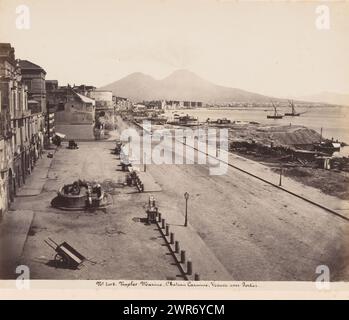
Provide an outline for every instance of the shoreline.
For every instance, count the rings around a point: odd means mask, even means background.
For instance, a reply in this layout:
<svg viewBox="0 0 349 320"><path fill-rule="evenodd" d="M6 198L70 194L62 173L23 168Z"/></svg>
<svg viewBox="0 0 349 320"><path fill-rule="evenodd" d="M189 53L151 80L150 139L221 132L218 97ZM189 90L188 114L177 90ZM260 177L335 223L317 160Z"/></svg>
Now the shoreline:
<svg viewBox="0 0 349 320"><path fill-rule="evenodd" d="M257 229L268 235L271 225L276 226L276 231L285 220L291 225L290 229L282 230L279 238L284 240L284 235L290 233L292 240L301 227L308 236L314 229L314 220L317 224L316 235L319 231L319 221L325 221L324 228L328 229L329 221L336 221L336 223L346 223L349 218L348 202L324 194L319 190L309 187L284 176L282 187L278 187L279 176L269 168L257 162L229 153L229 162L232 166L226 175L214 176L208 176L205 166L196 165L188 166L148 165L147 170L162 187L162 192L156 195L157 201L163 203L174 202L174 206L182 206L181 197L185 190L191 194L190 221L202 240L214 253L216 257L235 279L242 279L246 268L238 268L230 258L228 251L230 247L220 246L225 240L233 244L230 233L225 231L225 225L229 230L233 229L236 236L234 246L253 245L254 237L262 236ZM279 276L273 279L297 278L297 270L293 275L289 272L286 276L282 271L284 263L278 259L274 262L259 259L260 255L255 258L260 263L266 263L261 275L252 266L252 272L257 272L257 278L270 279L271 275L268 271L271 263L273 264L273 270L280 268ZM207 206L203 210L200 196L211 202L220 202L229 195L233 197L232 202L220 206L218 210L213 207ZM126 121L120 125L120 129L131 126L137 130L143 130L141 124L130 121ZM266 244L261 250L269 250L275 243L269 244L269 238L263 238L262 242ZM167 217L177 214L177 210L172 210L172 206L166 206ZM344 271L336 270L336 278L341 279L348 274ZM266 214L264 219L260 220L260 210L265 207L269 209L262 211ZM182 222L181 217L179 223L170 221L171 227ZM272 253L278 255L278 244ZM242 226L249 226L246 234ZM264 228L259 229L260 223L264 224ZM177 227L176 232L184 229ZM177 187L176 181L182 181ZM212 190L213 183L217 191ZM289 264L285 267L288 271ZM260 221L253 224L252 221ZM300 245L299 250L303 249Z"/></svg>
<svg viewBox="0 0 349 320"><path fill-rule="evenodd" d="M321 130L325 137L332 138L344 142L349 143L349 132L347 124L349 120L349 108L343 107L308 107L304 108L300 106L296 111L303 113L298 117L285 116L281 119L268 119L267 115L272 113L269 107L243 108L212 108L190 109L169 110L165 111L165 117L172 117L174 113L183 114L189 114L190 116L197 117L199 122L205 122L209 118L214 120L226 118L232 122L255 122L264 125L274 126L283 125L301 125L314 130L320 134ZM279 113L284 114L289 109L280 107ZM344 155L349 155L349 147L342 150Z"/></svg>
<svg viewBox="0 0 349 320"><path fill-rule="evenodd" d="M337 170L328 170L311 166L307 164L302 164L296 161L288 163L286 162L282 162L277 158L259 153L233 152L229 149L229 155L237 155L240 157L258 162L259 164L271 169L273 171L278 174L280 173L280 165L282 165L283 175L305 186L314 188L329 196L335 197L339 200L349 200L349 172ZM135 121L131 122L141 130L145 130L141 124ZM159 125L155 128L159 128L165 129L164 125ZM233 141L229 136L229 146ZM171 125L171 128L165 128L172 130L176 128Z"/></svg>

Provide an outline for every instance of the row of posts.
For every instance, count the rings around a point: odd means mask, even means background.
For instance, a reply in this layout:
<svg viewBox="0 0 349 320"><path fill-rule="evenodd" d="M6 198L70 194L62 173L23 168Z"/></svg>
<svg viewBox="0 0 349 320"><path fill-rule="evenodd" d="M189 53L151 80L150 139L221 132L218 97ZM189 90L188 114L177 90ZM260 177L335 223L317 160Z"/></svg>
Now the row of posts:
<svg viewBox="0 0 349 320"><path fill-rule="evenodd" d="M130 171L129 174L129 178L126 180L131 182L126 182L130 185L136 186L139 192L144 192L144 185L138 175L136 171Z"/></svg>
<svg viewBox="0 0 349 320"><path fill-rule="evenodd" d="M173 251L172 245L173 246L174 244L174 254L176 255L180 255L180 259L177 259L179 263L185 266L186 264L186 275L190 276L193 274L193 270L192 261L186 259L186 251L184 250L180 250L180 246L179 241L175 240L174 232L170 232L170 229L164 218L161 218L161 213L158 213L158 220L159 224L161 221L161 229L165 230L165 236L170 238L169 241L170 246ZM194 280L198 281L199 280L200 280L199 274L195 273L194 276Z"/></svg>
<svg viewBox="0 0 349 320"><path fill-rule="evenodd" d="M136 172L135 173L135 174L133 178L134 182L134 183L136 186L139 192L144 192L144 186L142 182Z"/></svg>

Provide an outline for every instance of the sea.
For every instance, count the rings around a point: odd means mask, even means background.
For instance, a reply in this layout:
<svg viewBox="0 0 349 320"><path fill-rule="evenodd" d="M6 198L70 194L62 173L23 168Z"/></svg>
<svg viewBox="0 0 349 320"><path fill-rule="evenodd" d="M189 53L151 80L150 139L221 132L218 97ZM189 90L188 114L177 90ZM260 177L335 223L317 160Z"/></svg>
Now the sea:
<svg viewBox="0 0 349 320"><path fill-rule="evenodd" d="M279 125L301 125L313 129L319 133L322 131L323 138L333 139L349 144L349 107L339 106L318 107L314 106L303 108L296 108L296 111L301 113L301 116L291 117L284 117L281 119L268 119L266 115L273 114L274 110L263 108L245 108L241 109L233 108L207 108L191 109L167 110L165 114L169 117L175 113L180 114L188 114L197 117L200 122L208 119L215 120L221 118L226 118L232 121L254 121L262 124ZM341 147L341 151L334 154L338 156L349 156L349 146ZM286 112L290 112L290 108L283 108L279 107L278 113L283 114Z"/></svg>

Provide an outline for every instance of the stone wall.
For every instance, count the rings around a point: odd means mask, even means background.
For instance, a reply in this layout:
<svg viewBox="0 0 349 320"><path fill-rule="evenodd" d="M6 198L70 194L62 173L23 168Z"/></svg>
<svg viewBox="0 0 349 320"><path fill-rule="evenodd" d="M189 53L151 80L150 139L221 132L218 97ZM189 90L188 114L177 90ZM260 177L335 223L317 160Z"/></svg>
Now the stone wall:
<svg viewBox="0 0 349 320"><path fill-rule="evenodd" d="M95 116L94 108L92 105L86 104L75 100L73 101L69 101L64 104L64 110L57 110L55 114L55 120L56 124L93 124Z"/></svg>

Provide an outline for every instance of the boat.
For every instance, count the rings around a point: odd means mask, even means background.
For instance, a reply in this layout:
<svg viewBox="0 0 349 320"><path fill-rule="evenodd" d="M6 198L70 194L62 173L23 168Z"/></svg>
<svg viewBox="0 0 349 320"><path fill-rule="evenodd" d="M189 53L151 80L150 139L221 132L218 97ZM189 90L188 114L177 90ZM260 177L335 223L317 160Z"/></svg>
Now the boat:
<svg viewBox="0 0 349 320"><path fill-rule="evenodd" d="M293 101L289 101L289 104L292 110L292 112L290 113L285 113L284 116L300 116L300 113L296 112L295 108L294 103Z"/></svg>
<svg viewBox="0 0 349 320"><path fill-rule="evenodd" d="M219 118L216 120L212 120L209 118L207 118L206 123L215 124L230 124L231 122L232 121L226 118Z"/></svg>
<svg viewBox="0 0 349 320"><path fill-rule="evenodd" d="M341 145L341 144L337 139L335 142L333 138L330 140L327 139L323 141L323 130L321 127L320 136L320 142L313 145L314 150L325 153L331 155L335 152L336 152L340 151Z"/></svg>
<svg viewBox="0 0 349 320"><path fill-rule="evenodd" d="M335 152L341 151L340 150L341 146L340 142L326 141L324 141L317 144L314 144L314 150L326 153L331 155Z"/></svg>
<svg viewBox="0 0 349 320"><path fill-rule="evenodd" d="M184 125L190 125L197 124L198 122L198 118L193 116L188 115L183 115L174 114L173 120L171 120L167 121L167 124Z"/></svg>
<svg viewBox="0 0 349 320"><path fill-rule="evenodd" d="M221 118L223 119L217 119L217 124L230 124L231 122L232 121L226 118Z"/></svg>
<svg viewBox="0 0 349 320"><path fill-rule="evenodd" d="M272 101L272 105L274 109L274 115L267 115L267 118L272 119L282 119L283 117L283 115L277 113L277 110L275 105Z"/></svg>

